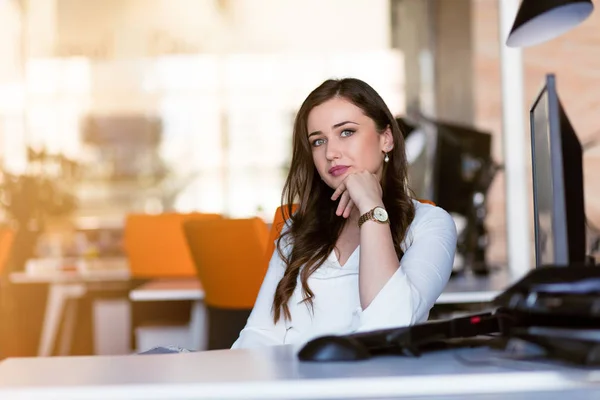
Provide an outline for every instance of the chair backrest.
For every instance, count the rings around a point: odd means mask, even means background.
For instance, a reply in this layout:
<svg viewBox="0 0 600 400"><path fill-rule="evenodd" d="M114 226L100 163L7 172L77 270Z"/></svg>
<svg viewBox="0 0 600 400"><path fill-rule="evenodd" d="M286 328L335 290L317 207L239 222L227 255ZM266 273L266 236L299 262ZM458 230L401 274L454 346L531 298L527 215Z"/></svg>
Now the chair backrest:
<svg viewBox="0 0 600 400"><path fill-rule="evenodd" d="M266 271L263 261L264 252L268 238L268 227L259 217L249 219L228 219L207 221L193 220L184 223L184 230L196 269L198 277L202 284L205 294L204 301L206 305L208 320L208 350L224 349L230 348L245 325L257 296Z"/></svg>
<svg viewBox="0 0 600 400"><path fill-rule="evenodd" d="M265 265L268 265L275 249L275 242L279 237L286 220L290 217L287 206L283 206L283 215L282 212L282 208L281 206L276 209L272 225L270 230L269 239L267 244L267 248L265 254ZM292 204L292 214L298 209L298 204Z"/></svg>
<svg viewBox="0 0 600 400"><path fill-rule="evenodd" d="M12 249L14 241L15 233L13 229L6 227L2 227L0 230L0 276L1 276L8 263Z"/></svg>
<svg viewBox="0 0 600 400"><path fill-rule="evenodd" d="M212 220L223 219L219 214L190 213L186 214L174 213L166 213L157 215L139 214L131 214L126 217L124 236L124 245L130 268L131 276L135 278L182 277L196 277L196 271L183 230L184 222L192 220Z"/></svg>
<svg viewBox="0 0 600 400"><path fill-rule="evenodd" d="M422 199L418 199L419 202L425 204L429 204L435 206L436 206L436 203L430 200Z"/></svg>
<svg viewBox="0 0 600 400"><path fill-rule="evenodd" d="M266 271L264 263L264 254L269 234L267 226L262 219L256 217L247 219L195 220L191 220L184 223L184 230L198 276L205 292L205 303L209 306L224 309L252 309Z"/></svg>

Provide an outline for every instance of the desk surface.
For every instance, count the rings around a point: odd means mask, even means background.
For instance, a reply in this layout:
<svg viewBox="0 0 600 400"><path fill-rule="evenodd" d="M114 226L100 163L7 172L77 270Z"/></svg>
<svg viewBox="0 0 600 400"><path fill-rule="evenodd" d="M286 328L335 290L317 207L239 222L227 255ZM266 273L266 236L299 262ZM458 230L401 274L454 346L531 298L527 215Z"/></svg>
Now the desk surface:
<svg viewBox="0 0 600 400"><path fill-rule="evenodd" d="M478 277L470 275L453 277L450 281L435 304L455 304L485 302L489 302L504 290L513 282L507 271L501 270L484 277ZM186 300L201 300L205 297L200 283L196 278L184 278L180 279L156 279L141 285L130 292L130 300L135 301L163 301Z"/></svg>
<svg viewBox="0 0 600 400"><path fill-rule="evenodd" d="M130 300L135 301L165 301L188 300L200 300L204 299L204 292L200 283L196 278L183 278L179 279L156 279L143 284L131 291L129 295Z"/></svg>
<svg viewBox="0 0 600 400"><path fill-rule="evenodd" d="M127 258L121 257L116 257L114 258L104 258L87 260L83 259L66 261L59 259L34 259L28 260L25 271L11 273L10 276L11 283L66 283L89 282L124 281L128 281L130 277ZM59 268L63 265L73 265L74 269L64 270Z"/></svg>
<svg viewBox="0 0 600 400"><path fill-rule="evenodd" d="M568 392L580 393L584 390L600 390L600 371L572 368L556 363L543 363L510 360L507 355L484 348L443 351L427 354L419 358L392 356L379 357L360 362L338 363L304 363L297 360L295 351L290 345L250 350L228 350L175 354L80 357L59 357L8 359L0 364L0 398L121 399L151 398L156 399L254 398L269 399L313 399L411 397L465 396L479 394L503 394L505 399L509 394L544 392L558 392L563 396Z"/></svg>
<svg viewBox="0 0 600 400"><path fill-rule="evenodd" d="M490 302L499 294L505 290L516 281L505 268L501 270L492 272L487 276L464 275L451 278L441 295L436 302L436 304L456 304L467 303Z"/></svg>

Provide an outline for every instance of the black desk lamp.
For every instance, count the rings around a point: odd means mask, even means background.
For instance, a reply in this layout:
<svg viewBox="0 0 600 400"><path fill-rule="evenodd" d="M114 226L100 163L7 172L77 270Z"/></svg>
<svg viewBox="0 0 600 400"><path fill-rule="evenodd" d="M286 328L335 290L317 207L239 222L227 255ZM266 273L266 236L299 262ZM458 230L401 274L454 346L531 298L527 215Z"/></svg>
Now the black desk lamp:
<svg viewBox="0 0 600 400"><path fill-rule="evenodd" d="M521 4L510 33L505 44L510 47L525 47L535 45L549 40L555 38L573 28L585 20L592 12L594 7L591 0L523 0Z"/></svg>

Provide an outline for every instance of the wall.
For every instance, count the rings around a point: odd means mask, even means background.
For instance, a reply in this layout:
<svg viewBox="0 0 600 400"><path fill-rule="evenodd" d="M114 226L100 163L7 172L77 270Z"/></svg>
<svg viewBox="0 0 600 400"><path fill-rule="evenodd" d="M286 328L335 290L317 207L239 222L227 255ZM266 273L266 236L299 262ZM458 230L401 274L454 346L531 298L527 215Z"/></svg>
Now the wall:
<svg viewBox="0 0 600 400"><path fill-rule="evenodd" d="M463 20L470 20L471 8L471 0L454 0L450 2L439 0L393 0L391 9L392 25L392 45L400 49L404 56L407 80L405 86L406 104L412 107L417 106L426 116L468 125L473 122L472 57L472 39L471 24L463 24Z"/></svg>
<svg viewBox="0 0 600 400"><path fill-rule="evenodd" d="M133 58L173 53L262 53L300 51L308 52L337 50L344 51L382 50L388 48L390 34L388 12L389 0L354 1L350 4L343 0L301 0L251 0L238 1L216 0L104 0L100 2L73 0L55 0L57 5L56 18L57 33L54 53L60 56L82 54L99 58Z"/></svg>
<svg viewBox="0 0 600 400"><path fill-rule="evenodd" d="M19 81L21 77L21 67L22 63L20 42L21 32L21 27L20 12L17 6L14 2L0 2L0 36L3 40L0 40L0 56L2 61L0 64L0 84L14 83Z"/></svg>
<svg viewBox="0 0 600 400"><path fill-rule="evenodd" d="M23 100L22 87L21 83L23 78L23 51L24 47L21 40L23 36L21 12L19 5L16 1L0 1L0 8L0 56L0 159L4 167L11 168L20 168L25 164L19 160L25 156L24 147L23 114L22 110Z"/></svg>

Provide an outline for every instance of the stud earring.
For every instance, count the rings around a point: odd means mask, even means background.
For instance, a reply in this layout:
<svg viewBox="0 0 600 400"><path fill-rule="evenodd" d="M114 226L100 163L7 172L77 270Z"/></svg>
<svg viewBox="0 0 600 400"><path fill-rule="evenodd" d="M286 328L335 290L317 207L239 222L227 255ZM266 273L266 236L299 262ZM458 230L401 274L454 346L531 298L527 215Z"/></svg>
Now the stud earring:
<svg viewBox="0 0 600 400"><path fill-rule="evenodd" d="M385 163L389 162L389 157L388 153L385 153L384 162L387 162Z"/></svg>

